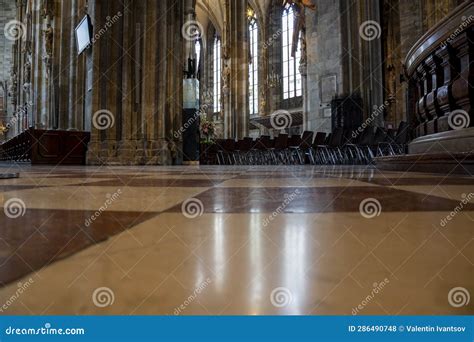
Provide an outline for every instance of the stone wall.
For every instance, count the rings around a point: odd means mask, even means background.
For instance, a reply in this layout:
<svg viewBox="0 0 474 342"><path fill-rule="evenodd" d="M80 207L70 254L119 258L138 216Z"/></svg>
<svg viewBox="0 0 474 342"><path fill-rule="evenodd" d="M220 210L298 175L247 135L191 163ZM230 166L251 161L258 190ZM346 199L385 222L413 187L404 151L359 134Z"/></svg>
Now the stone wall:
<svg viewBox="0 0 474 342"><path fill-rule="evenodd" d="M11 40L6 39L6 37L3 33L4 28L6 24L10 21L15 19L16 11L16 5L14 1L8 0L0 0L0 27L2 30L2 34L0 34L0 51L1 55L0 62L0 80L7 80L10 75L10 71L12 63L12 48L13 44Z"/></svg>
<svg viewBox="0 0 474 342"><path fill-rule="evenodd" d="M11 21L15 19L16 13L16 6L15 1L9 0L0 0L0 80L1 84L0 91L0 108L0 116L0 120L8 121L7 117L9 117L12 113L12 109L11 104L5 93L8 87L10 80L10 75L12 64L12 52L13 42L5 37L4 30L5 26ZM8 113L1 113L6 109L8 109Z"/></svg>
<svg viewBox="0 0 474 342"><path fill-rule="evenodd" d="M336 84L336 93L342 92L342 70L341 66L342 46L340 6L340 1L333 1L319 0L315 1L317 8L316 12L306 10L307 69L307 88L305 96L305 103L306 125L305 129L315 131L325 131L329 132L331 129L331 117L325 117L324 113L328 114L327 109L330 108L330 103L324 101L321 96L321 82L325 82L325 84ZM323 89L328 89L326 85Z"/></svg>

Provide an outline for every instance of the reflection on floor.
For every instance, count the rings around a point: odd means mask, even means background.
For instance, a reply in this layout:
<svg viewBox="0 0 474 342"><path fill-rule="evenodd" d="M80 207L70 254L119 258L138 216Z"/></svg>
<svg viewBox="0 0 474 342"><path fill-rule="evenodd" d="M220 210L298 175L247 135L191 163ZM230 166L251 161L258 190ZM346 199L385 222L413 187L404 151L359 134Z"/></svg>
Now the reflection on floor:
<svg viewBox="0 0 474 342"><path fill-rule="evenodd" d="M50 167L12 166L2 164L0 172L20 172L20 178L0 180L0 285L0 314L197 314L212 315L235 314L253 315L268 314L474 314L474 303L468 299L474 295L474 178L413 173L384 172L364 167L125 167Z"/></svg>

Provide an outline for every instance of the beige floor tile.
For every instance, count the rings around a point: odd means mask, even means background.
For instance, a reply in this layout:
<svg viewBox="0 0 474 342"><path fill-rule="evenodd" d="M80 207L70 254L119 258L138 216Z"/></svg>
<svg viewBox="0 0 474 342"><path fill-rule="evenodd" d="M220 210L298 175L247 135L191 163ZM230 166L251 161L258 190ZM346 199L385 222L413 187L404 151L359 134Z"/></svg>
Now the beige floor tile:
<svg viewBox="0 0 474 342"><path fill-rule="evenodd" d="M48 188L46 192L42 189L31 189L10 191L3 193L4 201L13 198L21 198L25 203L27 208L43 209L84 210L96 211L112 196L120 191L122 192L113 203L109 206L109 210L114 211L159 212L171 207L206 190L208 188L161 188L153 187L143 188L121 187L97 187L86 185L88 186L72 186Z"/></svg>
<svg viewBox="0 0 474 342"><path fill-rule="evenodd" d="M377 186L368 183L342 178L295 178L290 177L286 178L244 179L231 179L219 184L218 187L289 187L332 187L365 186Z"/></svg>
<svg viewBox="0 0 474 342"><path fill-rule="evenodd" d="M356 313L362 315L395 314L474 314L473 304L460 308L450 306L446 296L453 287L465 287L474 297L474 211L461 210L445 225L440 224L451 212L398 212L396 207L372 219L366 219L358 212L298 213L277 215L269 222L267 214L253 213L227 214L204 214L192 219L179 212L160 212L208 189L198 188L123 187L121 196L111 206L110 211L158 212L155 216L130 229L69 257L55 262L0 289L0 303L10 303L2 314L57 314L126 315L130 314L185 315L339 314L350 315L362 303L366 303ZM22 199L29 209L96 210L120 187L68 186L80 178L43 178L49 172L47 168L29 168L31 176L4 184L35 185L37 181L44 181L52 188L7 191L0 194L0 205L15 197ZM368 183L343 178L363 172L350 167L295 167L290 171L299 177L253 179L230 179L218 185L227 187L370 187ZM238 172L257 175L289 172L287 167L245 167L211 168L186 167L104 168L75 167L68 170L123 174L135 174L151 179L228 179ZM460 186L427 187L423 186L404 186L395 188L452 200L456 203L469 188ZM434 175L363 171L371 177L430 177ZM93 294L99 288L108 288L102 298L113 298L112 304L101 307L94 303ZM25 284L31 277L33 283L12 302L20 283ZM315 173L340 174L342 178L307 178ZM374 287L386 279L390 281L374 294ZM69 169L60 167L54 172L63 172Z"/></svg>

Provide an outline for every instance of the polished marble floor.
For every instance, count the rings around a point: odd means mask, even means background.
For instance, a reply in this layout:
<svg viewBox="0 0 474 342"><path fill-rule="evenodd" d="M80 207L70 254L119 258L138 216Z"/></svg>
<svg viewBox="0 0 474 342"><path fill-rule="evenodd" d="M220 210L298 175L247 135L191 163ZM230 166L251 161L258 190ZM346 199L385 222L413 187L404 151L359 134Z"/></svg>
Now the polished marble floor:
<svg viewBox="0 0 474 342"><path fill-rule="evenodd" d="M311 167L56 167L0 164L0 173L20 172L20 178L0 180L0 303L0 315L11 314L124 314L204 315L321 314L464 315L474 313L474 178L466 176L389 172L361 166Z"/></svg>

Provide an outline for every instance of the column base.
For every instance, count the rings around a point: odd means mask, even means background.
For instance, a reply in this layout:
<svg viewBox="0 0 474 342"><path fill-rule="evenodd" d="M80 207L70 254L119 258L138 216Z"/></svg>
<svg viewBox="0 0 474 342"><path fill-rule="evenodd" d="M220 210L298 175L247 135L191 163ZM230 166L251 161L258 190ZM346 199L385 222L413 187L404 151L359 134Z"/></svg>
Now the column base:
<svg viewBox="0 0 474 342"><path fill-rule="evenodd" d="M172 152L168 143L165 139L151 141L137 140L129 140L117 142L116 141L90 142L87 156L87 165L168 165L172 165Z"/></svg>

